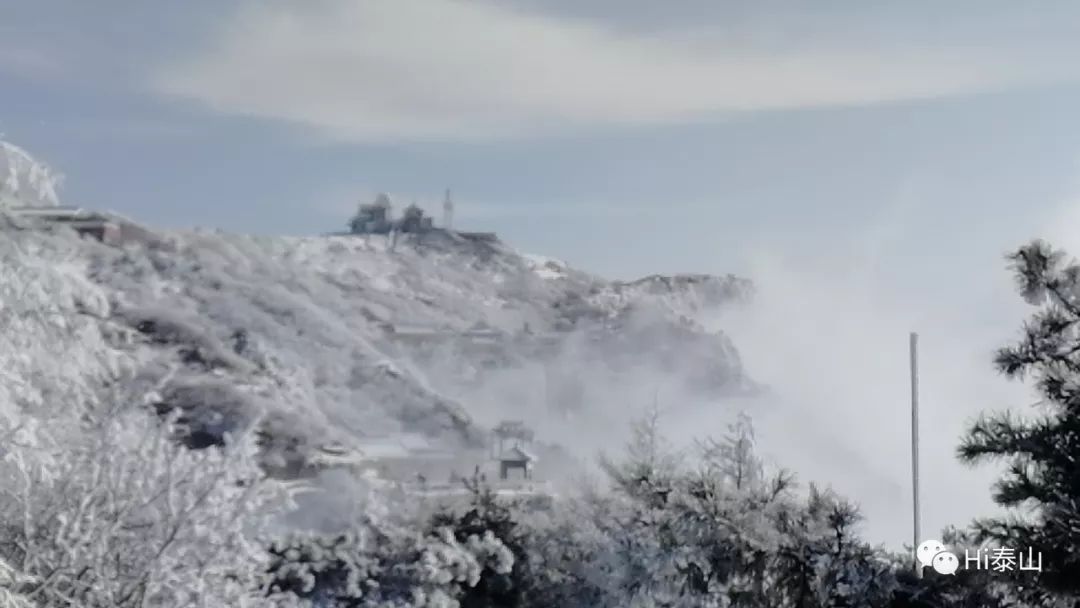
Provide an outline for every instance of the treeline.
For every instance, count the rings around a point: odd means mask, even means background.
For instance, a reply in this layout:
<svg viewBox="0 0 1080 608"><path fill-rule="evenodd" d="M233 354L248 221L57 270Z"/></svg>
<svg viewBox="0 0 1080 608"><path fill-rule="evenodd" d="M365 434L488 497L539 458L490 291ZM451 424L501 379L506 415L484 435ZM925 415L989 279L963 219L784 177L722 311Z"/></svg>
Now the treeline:
<svg viewBox="0 0 1080 608"><path fill-rule="evenodd" d="M362 539L383 538L373 529L335 537L301 536L274 548L273 586L326 606L438 605L442 606L538 608L732 607L769 608L970 606L979 608L1046 604L1043 597L1023 596L1020 579L989 571L961 571L955 576L914 576L911 553L894 554L868 544L856 533L860 517L855 506L832 493L812 487L801 493L789 472L770 472L754 454L752 427L744 417L722 439L703 442L692 457L681 458L665 448L653 418L638 423L625 455L605 462L604 488L570 500L539 506L523 501L501 500L480 484L473 484L471 505L456 512L440 512L414 525L414 539L408 551L374 549L395 545L387 540L366 545ZM477 560L464 570L416 551L425 542L447 548L468 546ZM974 541L970 536L951 530L946 541L957 547ZM421 563L433 567L428 572L443 581L441 587L418 575Z"/></svg>
<svg viewBox="0 0 1080 608"><path fill-rule="evenodd" d="M911 553L891 553L860 538L858 506L827 490L799 486L790 471L769 468L755 453L751 420L741 416L724 436L701 441L691 453L676 453L662 439L654 416L636 423L624 453L601 461L602 476L576 495L549 502L501 499L474 479L468 506L431 512L405 502L392 502L377 490L349 497L356 506L344 533L292 533L279 525L291 501L260 467L255 432L231 436L225 444L193 450L177 441L178 419L148 417L146 403L121 394L71 410L25 399L14 377L5 377L0 419L0 607L270 606L484 608L686 608L965 607L1080 606L1080 267L1039 241L1009 256L1022 294L1037 309L1016 344L1000 350L995 361L1005 375L1032 378L1045 400L1033 417L990 413L974 424L958 448L958 458L971 462L1003 457L1010 464L993 496L1011 515L944 531L942 540L959 554L984 547L1028 547L1042 555L1042 571L961 569L954 575L914 574ZM0 368L36 374L32 359L4 349ZM27 330L41 318L9 319L8 330ZM55 399L83 403L85 396L63 393L59 375ZM62 349L71 328L56 328L54 348Z"/></svg>

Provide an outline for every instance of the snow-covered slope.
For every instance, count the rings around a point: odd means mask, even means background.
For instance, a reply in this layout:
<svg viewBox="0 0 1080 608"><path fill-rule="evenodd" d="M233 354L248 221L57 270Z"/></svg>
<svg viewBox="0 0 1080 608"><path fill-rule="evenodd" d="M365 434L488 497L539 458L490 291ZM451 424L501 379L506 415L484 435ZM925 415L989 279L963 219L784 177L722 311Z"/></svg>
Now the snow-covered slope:
<svg viewBox="0 0 1080 608"><path fill-rule="evenodd" d="M484 430L504 418L524 419L539 427L546 440L563 440L565 430L603 423L633 406L648 404L661 385L680 401L690 395L705 402L749 388L732 345L723 335L706 332L685 315L704 306L718 306L744 292L745 284L734 278L687 277L618 284L551 262L542 264L499 243L480 243L441 233L405 238L392 248L383 236L270 238L203 232L164 234L161 243L111 247L70 234L21 231L10 235L40 251L69 251L83 280L107 295L108 311L101 313L101 327L124 328L127 337L113 345L114 356L173 379L161 398L194 409L210 409L218 427L247 420L257 412L271 412L271 425L295 445L333 441L347 443L405 433L422 434L439 443L458 445L481 441ZM86 376L88 386L100 382L100 371Z"/></svg>
<svg viewBox="0 0 1080 608"><path fill-rule="evenodd" d="M23 206L55 206L60 203L56 192L63 178L47 166L34 158L25 150L13 144L0 140L0 207Z"/></svg>

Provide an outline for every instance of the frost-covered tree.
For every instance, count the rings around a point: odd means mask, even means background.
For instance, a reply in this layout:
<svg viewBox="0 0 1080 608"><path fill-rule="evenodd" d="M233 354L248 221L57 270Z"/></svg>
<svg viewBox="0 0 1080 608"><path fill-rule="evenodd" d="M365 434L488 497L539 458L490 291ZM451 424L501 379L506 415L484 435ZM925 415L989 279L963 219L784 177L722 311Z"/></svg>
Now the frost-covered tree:
<svg viewBox="0 0 1080 608"><path fill-rule="evenodd" d="M517 563L517 557L522 556L526 541L522 534L509 506L499 501L493 491L477 477L465 482L472 498L468 506L461 515L447 510L435 514L431 524L437 529L451 530L458 541L465 541L472 537L492 536L506 547L506 559L495 561L486 565L476 583L462 590L461 608L476 608L493 605L513 607L522 605L521 597L526 588L528 575L524 568L525 563Z"/></svg>
<svg viewBox="0 0 1080 608"><path fill-rule="evenodd" d="M470 538L462 544L446 528L430 536L408 529L389 530L380 526L368 524L335 536L296 534L275 544L271 550L273 557L270 567L272 579L270 591L277 598L289 594L318 606L344 607L459 608L460 589L477 583L486 562L506 551L491 535Z"/></svg>
<svg viewBox="0 0 1080 608"><path fill-rule="evenodd" d="M615 490L635 499L639 499L650 505L661 505L665 503L683 463L682 458L663 437L659 427L659 411L654 408L642 418L633 422L631 426L631 437L625 446L625 454L618 460L601 455L600 466L607 474Z"/></svg>
<svg viewBox="0 0 1080 608"><path fill-rule="evenodd" d="M857 529L861 516L855 506L830 490L822 490L811 484L807 498L779 511L776 521L780 542L771 569L775 574L775 596L783 599L777 604L797 607L888 606L896 587L895 571L897 563L879 549L871 546L858 536Z"/></svg>
<svg viewBox="0 0 1080 608"><path fill-rule="evenodd" d="M0 454L15 447L37 448L60 436L79 419L77 414L96 400L95 388L128 369L118 352L108 344L109 327L101 321L108 316L108 300L103 291L86 279L83 265L71 243L60 240L32 239L21 233L6 231L0 239L0 440Z"/></svg>
<svg viewBox="0 0 1080 608"><path fill-rule="evenodd" d="M24 596L45 606L73 604L86 607L251 605L251 596L262 584L264 553L257 539L276 505L285 497L264 482L256 463L253 437L240 437L226 446L200 451L190 450L176 442L168 425L163 425L141 408L127 408L87 420L80 436L70 438L48 463L34 460L19 450L9 452L0 467L0 522L4 522L0 553L21 574L39 581L24 587Z"/></svg>
<svg viewBox="0 0 1080 608"><path fill-rule="evenodd" d="M604 540L595 544L601 557L593 559L593 576L604 589L602 606L667 606L672 608L705 606L776 607L888 606L895 586L892 564L884 553L861 540L856 532L860 517L854 506L830 492L811 487L807 495L799 494L790 473L772 470L755 454L753 428L748 417L739 416L725 436L700 442L694 458L680 458L662 445L655 418L637 424L624 459L604 462L613 483L613 493L592 498L592 525Z"/></svg>
<svg viewBox="0 0 1080 608"><path fill-rule="evenodd" d="M263 581L265 554L257 537L277 508L289 504L273 484L265 481L255 459L255 439L251 433L238 433L216 448L194 452L178 444L174 420L158 421L149 405L151 387L141 375L140 361L124 348L129 333L112 319L110 301L87 277L84 257L77 255L76 240L11 231L0 240L0 439L0 598L14 605L107 607L188 606L250 606Z"/></svg>
<svg viewBox="0 0 1080 608"><path fill-rule="evenodd" d="M519 509L514 512L520 538L515 549L514 575L519 607L540 608L548 606L579 607L609 606L612 568L606 558L610 555L611 543L592 520L589 506L578 500L559 502L552 509L522 513Z"/></svg>
<svg viewBox="0 0 1080 608"><path fill-rule="evenodd" d="M1012 378L1031 378L1043 398L1041 411L1027 419L1007 413L985 415L974 424L958 449L961 460L974 464L991 459L1004 459L1009 468L995 486L994 500L1011 511L1008 516L977 521L978 541L990 541L1025 552L1029 547L1042 556L1044 570L1037 575L1037 587L1075 598L1080 597L1080 418L1080 265L1040 240L1024 246L1009 256L1022 296L1038 310L1024 326L1023 335L1017 343L999 351L995 360L1000 371Z"/></svg>
<svg viewBox="0 0 1080 608"><path fill-rule="evenodd" d="M59 204L57 191L63 180L61 175L33 157L24 149L5 141L0 141L0 209L11 206L55 206Z"/></svg>
<svg viewBox="0 0 1080 608"><path fill-rule="evenodd" d="M271 596L279 599L291 596L318 606L345 607L456 608L475 605L462 600L486 577L502 577L509 573L513 564L513 554L489 529L456 527L451 519L426 521L422 513L394 500L392 495L373 491L358 499L363 503L355 518L343 532L330 534L297 530L275 541L270 548L271 560L268 570L271 579L267 589Z"/></svg>
<svg viewBox="0 0 1080 608"><path fill-rule="evenodd" d="M0 561L0 608L34 608L34 604L21 590L33 586L37 581L18 572L1 558Z"/></svg>

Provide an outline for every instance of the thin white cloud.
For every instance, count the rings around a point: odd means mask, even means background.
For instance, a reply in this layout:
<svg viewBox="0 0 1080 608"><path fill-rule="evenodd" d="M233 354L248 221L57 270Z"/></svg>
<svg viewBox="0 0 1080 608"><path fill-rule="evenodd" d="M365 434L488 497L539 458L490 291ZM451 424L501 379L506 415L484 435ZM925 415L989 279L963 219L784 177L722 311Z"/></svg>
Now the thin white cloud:
<svg viewBox="0 0 1080 608"><path fill-rule="evenodd" d="M0 72L20 77L43 80L54 78L62 74L64 70L61 62L54 56L37 49L23 46L13 46L0 44Z"/></svg>
<svg viewBox="0 0 1080 608"><path fill-rule="evenodd" d="M188 138L204 133L203 129L199 126L160 120L133 117L115 118L92 118L80 117L76 119L64 119L45 123L50 128L69 136L92 138L110 137L129 140L146 141L171 141Z"/></svg>
<svg viewBox="0 0 1080 608"><path fill-rule="evenodd" d="M1055 248L1063 249L1070 257L1080 259L1080 194L1074 194L1041 215L1039 219L1040 233L1023 235L1022 238L1029 240L1036 238L1044 239ZM1010 244L1009 251L1013 250L1025 242L1018 241ZM1080 179L1073 187L1074 192L1080 193ZM1076 167L1080 170L1080 162Z"/></svg>
<svg viewBox="0 0 1080 608"><path fill-rule="evenodd" d="M605 28L597 23L523 12L499 4L446 0L321 0L301 3L276 0L250 4L227 20L208 47L160 71L152 81L158 92L197 101L221 112L283 120L318 128L331 136L349 141L382 141L404 139L475 139L563 131L586 126L656 124L696 120L726 112L862 104L953 95L1063 78L1068 67L1051 50L1002 41L992 46L963 45L947 48L879 46L803 37L782 51L766 51L704 27L648 35Z"/></svg>

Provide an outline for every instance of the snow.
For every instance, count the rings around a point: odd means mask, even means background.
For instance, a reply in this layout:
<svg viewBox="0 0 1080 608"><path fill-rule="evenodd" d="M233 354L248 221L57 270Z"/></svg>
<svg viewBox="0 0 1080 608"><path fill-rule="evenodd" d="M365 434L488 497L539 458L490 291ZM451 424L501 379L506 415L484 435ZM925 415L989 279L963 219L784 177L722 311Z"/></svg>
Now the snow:
<svg viewBox="0 0 1080 608"><path fill-rule="evenodd" d="M707 301L689 284L670 294L654 319L636 320L626 312L658 297L564 266L558 281L546 280L535 271L537 261L498 246L480 251L470 242L402 239L392 252L378 245L384 239L364 237L259 237L213 232L161 232L161 243L111 247L72 235L20 231L26 277L3 285L34 289L34 299L0 289L0 310L26 303L49 302L58 309L55 324L17 333L1 377L15 375L0 390L42 404L90 400L110 378L105 361L135 369L181 370L160 396L182 395L189 411L218 417L197 426L224 433L225 425L270 416L276 442L269 449L274 466L293 467L277 450L293 449L311 465L349 464L357 451L363 460L392 460L489 448L483 433L505 419L521 419L546 440L556 441L579 460L590 460L597 449L615 448L623 436L611 424L646 406L658 386L687 412L710 405L722 394L696 385L701 377L726 390L741 390L743 371L726 338L679 325L677 311ZM331 442L350 452L341 458L317 449ZM536 454L549 469L562 467L546 452ZM246 335L242 350L234 352L237 331ZM437 340L413 336L436 328ZM153 320L155 331L137 329L136 324ZM386 277L386 285L373 285L369 277ZM56 400L60 390L71 392L72 398ZM577 330L558 329L568 319ZM622 325L604 329L613 318Z"/></svg>
<svg viewBox="0 0 1080 608"><path fill-rule="evenodd" d="M215 231L161 232L158 242L115 248L62 233L18 232L27 253L19 259L25 268L49 268L0 288L0 310L30 302L49 302L59 308L56 321L84 332L57 336L60 324L17 334L19 344L40 345L33 352L22 346L10 349L10 370L18 376L0 390L20 393L43 405L62 387L87 398L105 385L109 360L137 369L180 367L189 393L215 395L220 383L237 387L236 404L285 417L277 431L311 446L335 442L369 455L380 448L363 445L370 437L422 436L437 450L473 449L484 431L506 418L523 419L543 436L593 451L597 435L619 442L617 433L597 433L660 386L683 386L696 375L739 386L742 371L725 338L702 333L692 334L711 350L643 348L638 342L681 344L687 330L678 327L678 310L698 307L707 300L688 284L669 294L657 320L604 333L603 324L658 294L626 288L542 256L524 256L498 243L478 245L467 240L403 237L391 251L383 236L256 237ZM584 411L556 416L542 400L547 390L560 395L562 377L589 378ZM131 321L148 315L166 334L138 330ZM545 380L540 365L557 352L559 367ZM36 290L33 300L9 290L14 285ZM409 334L429 332L437 327L440 340L423 340ZM612 361L632 355L633 363L613 372ZM63 362L55 355L19 357L18 353L64 352ZM243 352L234 353L237 331L245 334ZM583 339L598 330L599 340ZM79 313L89 307L96 316Z"/></svg>
<svg viewBox="0 0 1080 608"><path fill-rule="evenodd" d="M57 191L62 181L62 177L47 166L37 160L25 150L13 144L0 140L0 208L23 206L39 207L44 206L59 206Z"/></svg>
<svg viewBox="0 0 1080 608"><path fill-rule="evenodd" d="M358 446L364 457L374 460L392 458L405 458L415 454L416 452L428 448L428 441L408 434L404 434L395 437L365 438L358 440Z"/></svg>
<svg viewBox="0 0 1080 608"><path fill-rule="evenodd" d="M547 280L555 280L565 278L567 265L563 262L550 257L534 254L522 254L522 258L529 266L536 275Z"/></svg>
<svg viewBox="0 0 1080 608"><path fill-rule="evenodd" d="M463 390L450 358L400 367L406 372L386 376L372 374L383 360L405 362L415 356L409 343L397 341L415 334L428 335L437 327L442 335L464 334L479 321L512 336L526 324L540 336L552 335L556 344L573 337L554 333L553 304L573 296L605 318L638 301L634 292L610 298L618 286L563 266L560 281L547 281L535 273L536 258L524 258L508 250L479 258L469 244L402 240L393 253L374 245L386 239L359 237L257 239L239 235L179 235L179 260L166 258L162 280L180 286L185 300L208 319L257 327L281 358L324 377L311 396L323 411L349 406L349 414L334 411L326 417L348 430L360 410L381 419L377 426L387 432L402 432L392 413L414 399L428 403L457 400L473 422L495 424L476 403L506 401L491 390L492 372L488 372L480 394ZM206 280L218 276L230 288L206 294ZM673 303L697 298L691 285L670 297ZM385 394L371 386L352 388L355 381L386 383ZM386 321L398 329L397 335L385 333L377 323ZM125 292L139 288L126 286L125 270L115 277ZM510 347L508 354L512 361L526 356ZM373 285L369 277L387 277L386 284ZM498 274L507 278L500 285L491 279ZM579 312L563 308L565 316Z"/></svg>

